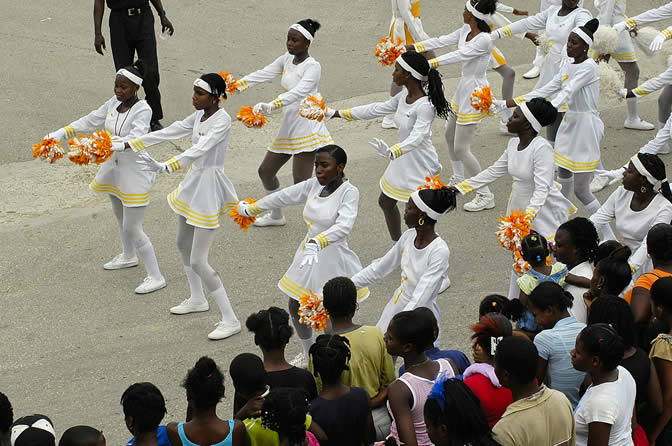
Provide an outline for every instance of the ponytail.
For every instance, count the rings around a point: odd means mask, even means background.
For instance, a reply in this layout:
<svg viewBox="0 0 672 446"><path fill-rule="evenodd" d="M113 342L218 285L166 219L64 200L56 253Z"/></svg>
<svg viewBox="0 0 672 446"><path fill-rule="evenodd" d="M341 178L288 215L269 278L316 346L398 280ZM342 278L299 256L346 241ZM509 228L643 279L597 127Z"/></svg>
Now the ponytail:
<svg viewBox="0 0 672 446"><path fill-rule="evenodd" d="M448 119L453 113L450 103L446 99L444 93L444 87L441 79L441 75L435 68L430 68L427 75L428 77L427 90L429 101L434 107L438 116L444 119Z"/></svg>

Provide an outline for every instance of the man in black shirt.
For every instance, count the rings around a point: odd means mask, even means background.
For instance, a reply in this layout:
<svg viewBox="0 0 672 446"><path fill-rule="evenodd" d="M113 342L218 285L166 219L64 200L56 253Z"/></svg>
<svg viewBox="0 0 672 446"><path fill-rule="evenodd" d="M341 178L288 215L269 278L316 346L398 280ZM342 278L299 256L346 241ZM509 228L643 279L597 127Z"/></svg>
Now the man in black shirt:
<svg viewBox="0 0 672 446"><path fill-rule="evenodd" d="M102 55L106 47L101 27L104 13L105 1L111 10L109 20L111 45L116 71L133 63L135 53L137 50L137 57L143 60L146 66L147 72L144 77L143 84L147 102L153 111L150 126L152 131L159 130L162 126L159 121L163 118L159 86L159 77L158 60L156 48L156 38L154 32L154 18L148 0L94 0L94 22L95 38L94 45L97 52ZM163 32L167 30L172 35L174 31L173 25L166 16L161 0L151 0L160 18Z"/></svg>

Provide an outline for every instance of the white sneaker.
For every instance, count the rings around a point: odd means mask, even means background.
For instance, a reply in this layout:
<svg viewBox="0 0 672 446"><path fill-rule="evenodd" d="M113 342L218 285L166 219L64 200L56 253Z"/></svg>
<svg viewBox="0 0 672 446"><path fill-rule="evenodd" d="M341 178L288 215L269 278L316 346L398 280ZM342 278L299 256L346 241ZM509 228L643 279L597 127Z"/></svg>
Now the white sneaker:
<svg viewBox="0 0 672 446"><path fill-rule="evenodd" d="M150 277L146 277L143 282L143 283L138 286L135 290L135 294L147 294L158 290L163 288L167 286L167 284L163 276L157 279L155 279Z"/></svg>
<svg viewBox="0 0 672 446"><path fill-rule="evenodd" d="M182 315L192 313L200 312L204 312L209 310L209 305L207 299L200 302L188 298L184 300L181 304L177 305L170 308L170 313L178 315Z"/></svg>
<svg viewBox="0 0 672 446"><path fill-rule="evenodd" d="M443 280L439 290L439 294L443 293L445 291L451 286L451 282L448 276L446 276L444 280Z"/></svg>
<svg viewBox="0 0 672 446"><path fill-rule="evenodd" d="M491 209L495 207L494 195L492 194L487 195L481 193L477 193L475 198L471 201L464 204L463 209L470 212L476 212L488 209Z"/></svg>
<svg viewBox="0 0 672 446"><path fill-rule="evenodd" d="M607 187L610 181L611 180L607 177L603 177L595 175L592 180L590 184L590 191L593 193L599 192Z"/></svg>
<svg viewBox="0 0 672 446"><path fill-rule="evenodd" d="M523 74L523 78L528 79L533 79L539 77L540 73L540 71L539 67L535 66L533 66L530 70Z"/></svg>
<svg viewBox="0 0 672 446"><path fill-rule="evenodd" d="M253 225L257 227L278 226L282 226L286 224L286 221L284 216L278 219L273 218L271 211L259 217L257 217Z"/></svg>
<svg viewBox="0 0 672 446"><path fill-rule="evenodd" d="M138 265L138 260L137 255L129 259L124 258L123 253L116 256L111 260L103 265L104 270L115 270L133 267Z"/></svg>
<svg viewBox="0 0 672 446"><path fill-rule="evenodd" d="M381 126L384 129L397 129L398 127L395 121L391 117L387 116L386 115L383 119Z"/></svg>
<svg viewBox="0 0 672 446"><path fill-rule="evenodd" d="M215 340L219 340L227 338L241 331L241 325L239 321L233 323L222 321L220 321L215 324L216 328L208 334L208 339Z"/></svg>
<svg viewBox="0 0 672 446"><path fill-rule="evenodd" d="M290 365L301 368L306 369L308 368L308 362L306 357L304 353L302 352L298 354L292 359L293 360L288 361Z"/></svg>
<svg viewBox="0 0 672 446"><path fill-rule="evenodd" d="M641 119L642 118L632 119L627 119L624 123L624 127L628 129L641 130L651 130L655 129L654 124L648 122Z"/></svg>

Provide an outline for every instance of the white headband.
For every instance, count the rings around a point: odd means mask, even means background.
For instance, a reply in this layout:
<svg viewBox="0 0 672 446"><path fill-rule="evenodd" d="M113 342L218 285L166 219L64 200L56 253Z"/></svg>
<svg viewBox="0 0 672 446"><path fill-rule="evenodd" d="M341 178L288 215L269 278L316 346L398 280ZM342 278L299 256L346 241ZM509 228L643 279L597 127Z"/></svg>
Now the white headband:
<svg viewBox="0 0 672 446"><path fill-rule="evenodd" d="M486 21L490 16L479 11L471 4L471 0L467 0L466 3L466 7L469 12L475 17L483 21Z"/></svg>
<svg viewBox="0 0 672 446"><path fill-rule="evenodd" d="M578 35L581 39L589 45L589 46L593 44L593 39L586 34L580 27L577 27L572 30L572 33L574 33Z"/></svg>
<svg viewBox="0 0 672 446"><path fill-rule="evenodd" d="M534 130L538 133L542 130L542 126L534 116L532 112L529 109L525 102L520 102L519 107L530 124Z"/></svg>
<svg viewBox="0 0 672 446"><path fill-rule="evenodd" d="M419 190L415 190L411 195L410 198L413 200L414 204L430 218L436 221L440 217L446 213L441 214L431 209L421 198L419 194Z"/></svg>
<svg viewBox="0 0 672 446"><path fill-rule="evenodd" d="M54 428L49 421L44 418L40 418L35 421L32 425L21 424L13 426L11 430L10 441L11 444L15 444L18 437L26 430L30 428L34 428L43 430L50 433L55 436Z"/></svg>
<svg viewBox="0 0 672 446"><path fill-rule="evenodd" d="M419 73L418 71L413 68L400 56L396 60L397 63L405 70L409 72L412 76L418 80L423 81L428 81L428 76L424 76Z"/></svg>
<svg viewBox="0 0 672 446"><path fill-rule="evenodd" d="M659 187L662 182L667 182L667 178L663 179L664 180L659 180L652 176L652 174L644 167L637 154L635 154L630 160L635 168L638 172L647 179L647 181L655 187Z"/></svg>
<svg viewBox="0 0 672 446"><path fill-rule="evenodd" d="M297 23L290 25L289 29L292 29L297 31L301 33L307 40L312 41L314 37L306 28L301 25Z"/></svg>
<svg viewBox="0 0 672 446"><path fill-rule="evenodd" d="M124 68L121 69L116 72L116 75L121 75L125 77L135 84L139 86L141 86L143 82L142 78L132 73Z"/></svg>
<svg viewBox="0 0 672 446"><path fill-rule="evenodd" d="M193 85L201 88L211 94L213 94L212 89L209 84L202 79L198 78L194 81Z"/></svg>

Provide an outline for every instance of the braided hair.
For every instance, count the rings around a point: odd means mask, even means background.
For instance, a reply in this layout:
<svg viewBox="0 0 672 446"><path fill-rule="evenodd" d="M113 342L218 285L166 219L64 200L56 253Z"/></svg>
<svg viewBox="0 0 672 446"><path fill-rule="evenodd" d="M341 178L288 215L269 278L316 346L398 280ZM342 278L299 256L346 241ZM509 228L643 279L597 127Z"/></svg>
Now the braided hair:
<svg viewBox="0 0 672 446"><path fill-rule="evenodd" d="M216 406L224 396L224 377L214 360L204 355L198 360L193 368L189 370L185 379L182 385L190 395L195 406L200 409L207 409Z"/></svg>
<svg viewBox="0 0 672 446"><path fill-rule="evenodd" d="M665 165L663 161L656 154L642 153L638 153L637 155L642 164L656 180L661 181L660 192L666 199L672 202L672 191L667 180Z"/></svg>
<svg viewBox="0 0 672 446"><path fill-rule="evenodd" d="M658 223L650 229L647 235L647 250L655 264L668 264L672 263L672 225L665 223Z"/></svg>
<svg viewBox="0 0 672 446"><path fill-rule="evenodd" d="M429 63L426 58L422 54L415 52L406 52L399 56L420 74L427 77L427 83L423 86L430 102L434 107L438 116L444 119L448 119L453 112L450 104L445 97L443 84L441 80L441 74L435 69L430 67Z"/></svg>
<svg viewBox="0 0 672 446"><path fill-rule="evenodd" d="M157 429L166 412L165 400L159 389L151 383L147 382L143 382L133 384L126 389L121 397L120 403L123 407L124 415L133 417L133 422L137 433L150 432Z"/></svg>
<svg viewBox="0 0 672 446"><path fill-rule="evenodd" d="M605 323L596 323L588 326L581 331L578 338L582 343L585 350L590 356L596 356L600 358L601 366L604 371L610 371L615 369L619 364L623 357L625 349L625 344L623 340L611 326Z"/></svg>
<svg viewBox="0 0 672 446"><path fill-rule="evenodd" d="M597 253L599 241L599 237L596 229L594 225L589 219L582 217L576 217L560 225L556 232L565 231L569 236L573 245L580 251L581 261L592 261L595 257Z"/></svg>
<svg viewBox="0 0 672 446"><path fill-rule="evenodd" d="M635 325L633 313L627 301L619 297L608 295L602 295L593 301L590 310L588 317L587 324L591 325L599 323L606 323L613 327L622 339L626 349L635 345Z"/></svg>
<svg viewBox="0 0 672 446"><path fill-rule="evenodd" d="M269 395L265 397L262 410L261 420L263 426L277 432L280 436L288 439L291 446L297 446L302 444L306 440L305 423L310 406L305 393L301 390L294 388L275 388L270 391Z"/></svg>
<svg viewBox="0 0 672 446"><path fill-rule="evenodd" d="M353 316L357 308L357 290L352 280L346 277L335 277L326 282L323 288L323 304L328 313L331 318L339 319Z"/></svg>
<svg viewBox="0 0 672 446"><path fill-rule="evenodd" d="M342 371L349 370L348 363L351 358L350 343L348 339L342 336L336 335L328 335L324 334L317 337L315 343L310 347L309 354L312 359L315 377L319 376L324 384L331 385L339 384Z"/></svg>
<svg viewBox="0 0 672 446"><path fill-rule="evenodd" d="M544 265L549 254L548 244L545 238L539 233L533 231L522 239L521 244L522 258L532 266L537 266Z"/></svg>
<svg viewBox="0 0 672 446"><path fill-rule="evenodd" d="M277 350L284 347L288 342L293 333L293 329L289 323L289 314L283 309L272 306L265 310L261 310L249 316L246 322L246 326L248 330L254 333L254 340L255 344L265 351Z"/></svg>

